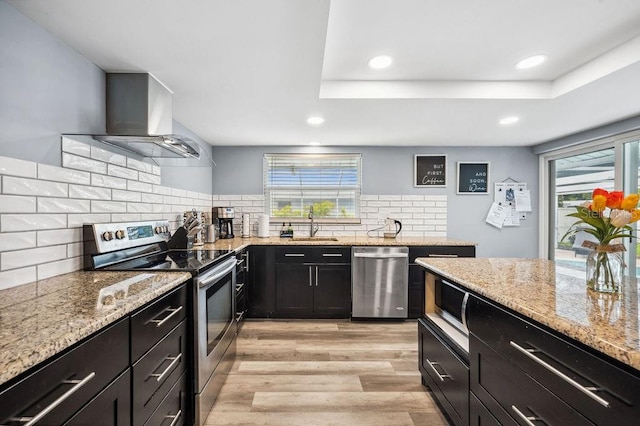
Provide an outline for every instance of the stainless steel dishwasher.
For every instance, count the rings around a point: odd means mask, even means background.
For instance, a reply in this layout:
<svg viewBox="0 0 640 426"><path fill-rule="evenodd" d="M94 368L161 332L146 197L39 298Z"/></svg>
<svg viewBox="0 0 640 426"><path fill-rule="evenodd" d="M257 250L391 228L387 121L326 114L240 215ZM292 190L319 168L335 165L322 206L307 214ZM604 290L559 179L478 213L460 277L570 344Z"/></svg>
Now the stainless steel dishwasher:
<svg viewBox="0 0 640 426"><path fill-rule="evenodd" d="M352 318L392 318L403 319L407 318L408 292L408 247L352 247Z"/></svg>

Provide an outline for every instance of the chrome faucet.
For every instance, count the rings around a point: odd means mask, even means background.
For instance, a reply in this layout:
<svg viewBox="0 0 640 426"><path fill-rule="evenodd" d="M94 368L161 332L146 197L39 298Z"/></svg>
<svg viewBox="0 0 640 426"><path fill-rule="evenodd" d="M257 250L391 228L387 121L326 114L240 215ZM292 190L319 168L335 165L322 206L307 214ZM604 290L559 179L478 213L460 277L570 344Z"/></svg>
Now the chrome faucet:
<svg viewBox="0 0 640 426"><path fill-rule="evenodd" d="M308 217L311 221L310 226L310 237L314 237L315 235L318 231L319 230L319 226L315 226L315 230L314 227L314 220L313 207L312 204L309 208L309 213Z"/></svg>

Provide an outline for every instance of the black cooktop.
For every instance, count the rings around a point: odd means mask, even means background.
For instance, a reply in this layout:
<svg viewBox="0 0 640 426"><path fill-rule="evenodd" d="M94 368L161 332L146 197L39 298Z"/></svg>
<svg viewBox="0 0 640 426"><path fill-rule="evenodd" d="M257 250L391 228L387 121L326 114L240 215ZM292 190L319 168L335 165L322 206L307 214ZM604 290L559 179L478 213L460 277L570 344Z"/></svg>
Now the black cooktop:
<svg viewBox="0 0 640 426"><path fill-rule="evenodd" d="M149 254L106 266L103 270L115 270L119 271L138 270L171 271L181 271L197 273L213 265L219 261L231 255L234 252L230 250L206 250L192 249L190 250L171 250Z"/></svg>

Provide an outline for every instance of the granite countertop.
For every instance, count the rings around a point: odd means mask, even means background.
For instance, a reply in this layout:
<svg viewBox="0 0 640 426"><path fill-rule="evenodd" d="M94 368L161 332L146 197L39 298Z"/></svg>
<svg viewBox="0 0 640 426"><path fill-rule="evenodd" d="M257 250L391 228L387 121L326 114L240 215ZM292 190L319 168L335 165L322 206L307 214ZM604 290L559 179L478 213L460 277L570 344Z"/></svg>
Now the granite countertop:
<svg viewBox="0 0 640 426"><path fill-rule="evenodd" d="M351 237L338 237L334 240L328 239L334 237L316 237L310 241L305 235L297 236L293 239L289 238L272 237L264 238L253 237L247 238L238 237L231 239L223 239L219 240L214 243L207 243L199 247L205 249L220 249L239 250L252 245L300 245L323 246L476 246L478 243L438 237L399 237L395 239L385 238Z"/></svg>
<svg viewBox="0 0 640 426"><path fill-rule="evenodd" d="M192 275L182 272L155 272L151 273L131 272L91 272L79 271L0 291L0 385L17 376L30 368L67 348L102 328L114 322L143 305L153 300L189 279Z"/></svg>
<svg viewBox="0 0 640 426"><path fill-rule="evenodd" d="M468 258L446 259L419 258L416 263L477 293L601 352L635 369L640 370L639 288L636 278L625 278L622 294L617 295L598 293L586 289L584 271L576 271L556 264L550 260L511 258Z"/></svg>

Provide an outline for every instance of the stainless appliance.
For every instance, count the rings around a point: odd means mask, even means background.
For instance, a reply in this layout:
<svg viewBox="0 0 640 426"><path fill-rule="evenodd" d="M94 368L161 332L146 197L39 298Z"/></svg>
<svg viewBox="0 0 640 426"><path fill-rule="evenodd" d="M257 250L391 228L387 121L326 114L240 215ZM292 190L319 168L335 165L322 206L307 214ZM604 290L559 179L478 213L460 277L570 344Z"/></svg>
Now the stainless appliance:
<svg viewBox="0 0 640 426"><path fill-rule="evenodd" d="M467 325L467 304L470 294L469 292L443 278L439 277L427 272L425 276L425 315L432 325L442 333L449 338L450 343L458 346L464 353L468 354L469 350L469 333Z"/></svg>
<svg viewBox="0 0 640 426"><path fill-rule="evenodd" d="M231 250L219 250L187 249L187 231L181 226L171 237L169 222L165 220L154 221L84 225L83 229L84 247L84 270L124 271L128 270L153 271L188 271L193 277L189 284L191 307L189 318L193 318L191 341L193 347L194 385L190 399L196 405L188 417L193 418L197 424L202 425L233 362L235 355L235 337L237 329L235 302L236 282L235 273L236 259ZM172 242L178 236L185 248L169 249L179 245Z"/></svg>
<svg viewBox="0 0 640 426"><path fill-rule="evenodd" d="M402 226L401 222L397 220L390 218L385 219L385 224L383 234L384 238L395 238L401 232Z"/></svg>
<svg viewBox="0 0 640 426"><path fill-rule="evenodd" d="M223 239L230 239L234 238L233 224L233 220L235 216L235 211L233 207L212 207L212 215L214 222L218 227L218 238Z"/></svg>
<svg viewBox="0 0 640 426"><path fill-rule="evenodd" d="M352 318L389 318L406 319L408 310L408 264L409 256L407 247L352 247Z"/></svg>

